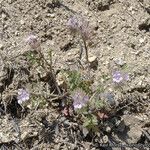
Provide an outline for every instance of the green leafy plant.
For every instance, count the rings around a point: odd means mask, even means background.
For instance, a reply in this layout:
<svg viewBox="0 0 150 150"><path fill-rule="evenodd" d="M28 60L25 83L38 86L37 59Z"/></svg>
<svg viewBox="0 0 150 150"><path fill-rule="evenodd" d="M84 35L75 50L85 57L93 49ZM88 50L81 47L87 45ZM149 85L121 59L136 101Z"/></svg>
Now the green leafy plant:
<svg viewBox="0 0 150 150"><path fill-rule="evenodd" d="M77 71L69 71L67 72L68 74L68 83L70 91L72 91L79 88L86 92L86 93L91 94L92 94L91 86L92 82L91 80L86 80L83 78L82 77L81 73L80 73Z"/></svg>
<svg viewBox="0 0 150 150"><path fill-rule="evenodd" d="M93 130L91 131L96 132L99 130L98 127L98 120L96 116L92 114L89 114L83 117L83 127L85 127L89 130Z"/></svg>
<svg viewBox="0 0 150 150"><path fill-rule="evenodd" d="M99 128L100 123L99 125L101 119L109 117L105 114L104 110L108 109L107 108L107 106L103 100L99 98L99 93L101 90L102 89L98 89L93 95L90 95L87 93L82 89L77 89L72 92L71 97L73 101L73 107L76 114L80 116L79 119L83 123L83 127L85 127L88 131L97 132Z"/></svg>
<svg viewBox="0 0 150 150"><path fill-rule="evenodd" d="M33 109L40 108L41 109L46 107L47 103L46 99L45 99L41 96L32 96L30 100L30 104L29 102L28 106Z"/></svg>
<svg viewBox="0 0 150 150"><path fill-rule="evenodd" d="M37 57L35 53L32 51L28 51L26 54L26 56L28 60L31 65L35 65L36 63L39 64L39 60L35 57Z"/></svg>

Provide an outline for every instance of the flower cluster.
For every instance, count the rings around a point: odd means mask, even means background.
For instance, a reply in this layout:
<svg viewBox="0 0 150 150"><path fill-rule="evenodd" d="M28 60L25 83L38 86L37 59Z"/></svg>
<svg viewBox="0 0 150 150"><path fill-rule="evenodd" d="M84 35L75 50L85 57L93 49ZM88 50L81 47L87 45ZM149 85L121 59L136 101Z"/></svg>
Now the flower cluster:
<svg viewBox="0 0 150 150"><path fill-rule="evenodd" d="M86 39L90 38L89 37L90 32L89 25L88 21L84 20L85 19L80 16L75 15L75 16L72 17L68 20L67 25L72 32L74 33L78 32L77 33L81 34L82 38Z"/></svg>
<svg viewBox="0 0 150 150"><path fill-rule="evenodd" d="M113 82L117 83L121 83L125 81L128 81L129 79L129 75L119 71L116 71L112 74Z"/></svg>
<svg viewBox="0 0 150 150"><path fill-rule="evenodd" d="M30 99L29 98L30 96L28 91L24 89L18 89L18 93L17 100L18 98L18 103L21 104L26 101Z"/></svg>
<svg viewBox="0 0 150 150"><path fill-rule="evenodd" d="M36 49L40 47L40 43L37 36L33 35L32 35L28 36L28 38L26 39L26 43L33 49Z"/></svg>
<svg viewBox="0 0 150 150"><path fill-rule="evenodd" d="M75 110L80 109L86 105L89 100L89 96L87 95L86 94L84 91L80 90L75 90L73 94L71 96L73 100L73 106Z"/></svg>

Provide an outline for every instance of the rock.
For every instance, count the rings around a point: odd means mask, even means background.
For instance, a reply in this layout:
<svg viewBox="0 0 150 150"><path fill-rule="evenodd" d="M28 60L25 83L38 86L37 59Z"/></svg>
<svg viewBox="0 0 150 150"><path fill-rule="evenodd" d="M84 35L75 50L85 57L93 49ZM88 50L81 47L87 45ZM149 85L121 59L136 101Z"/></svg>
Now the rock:
<svg viewBox="0 0 150 150"><path fill-rule="evenodd" d="M28 132L24 131L21 135L21 139L24 140L27 138L28 134Z"/></svg>
<svg viewBox="0 0 150 150"><path fill-rule="evenodd" d="M28 138L34 137L38 135L38 132L33 132L25 131L21 134L21 138L23 141L27 139Z"/></svg>
<svg viewBox="0 0 150 150"><path fill-rule="evenodd" d="M127 134L128 135L128 139L127 139L130 144L132 141L132 143L136 143L141 139L142 133L142 129L140 127L136 126L135 127L131 127Z"/></svg>
<svg viewBox="0 0 150 150"><path fill-rule="evenodd" d="M97 69L98 65L98 61L96 56L91 56L93 57L89 57L89 60L88 58L90 65L90 67L94 69L95 71Z"/></svg>
<svg viewBox="0 0 150 150"><path fill-rule="evenodd" d="M0 49L1 51L4 47L3 44L0 44Z"/></svg>
<svg viewBox="0 0 150 150"><path fill-rule="evenodd" d="M55 14L49 14L51 13L47 14L47 17L55 18Z"/></svg>
<svg viewBox="0 0 150 150"><path fill-rule="evenodd" d="M105 130L106 130L107 133L110 133L111 131L111 129L108 125Z"/></svg>
<svg viewBox="0 0 150 150"><path fill-rule="evenodd" d="M4 13L3 12L1 16L3 17L1 18L5 20L7 17L8 16Z"/></svg>
<svg viewBox="0 0 150 150"><path fill-rule="evenodd" d="M37 19L41 16L38 14L37 14L35 15L35 19Z"/></svg>
<svg viewBox="0 0 150 150"><path fill-rule="evenodd" d="M25 21L24 20L20 20L20 24L23 25L25 24Z"/></svg>
<svg viewBox="0 0 150 150"><path fill-rule="evenodd" d="M103 143L108 143L109 139L108 141L108 136L106 135L104 136L103 137Z"/></svg>
<svg viewBox="0 0 150 150"><path fill-rule="evenodd" d="M16 31L15 34L17 36L19 36L19 31Z"/></svg>
<svg viewBox="0 0 150 150"><path fill-rule="evenodd" d="M141 43L144 43L145 39L143 38L139 39L140 44Z"/></svg>
<svg viewBox="0 0 150 150"><path fill-rule="evenodd" d="M114 61L117 65L122 66L126 64L126 62L122 59L124 58L115 58Z"/></svg>
<svg viewBox="0 0 150 150"><path fill-rule="evenodd" d="M67 75L66 75L61 72L59 73L58 73L56 77L56 82L57 80L58 86L59 86L65 89L67 88L67 82L66 84L67 79Z"/></svg>
<svg viewBox="0 0 150 150"><path fill-rule="evenodd" d="M87 128L83 127L82 130L82 132L83 134L85 138L89 132Z"/></svg>
<svg viewBox="0 0 150 150"><path fill-rule="evenodd" d="M124 121L126 126L131 128L129 130L127 133L127 139L126 139L128 143L136 143L140 140L142 135L142 131L141 124L143 121L139 120L141 119L134 115L125 115L122 117Z"/></svg>

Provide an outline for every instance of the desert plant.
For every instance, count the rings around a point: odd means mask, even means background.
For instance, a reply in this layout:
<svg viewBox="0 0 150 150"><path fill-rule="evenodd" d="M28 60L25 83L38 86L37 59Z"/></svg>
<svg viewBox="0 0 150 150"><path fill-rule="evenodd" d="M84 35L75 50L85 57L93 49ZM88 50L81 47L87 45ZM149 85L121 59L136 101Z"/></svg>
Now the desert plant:
<svg viewBox="0 0 150 150"><path fill-rule="evenodd" d="M67 71L68 77L68 82L69 90L72 91L79 88L86 92L86 93L91 94L92 94L91 86L92 82L92 80L88 80L83 78L81 73L77 71L73 70L75 71Z"/></svg>
<svg viewBox="0 0 150 150"><path fill-rule="evenodd" d="M50 50L49 55L51 58L50 63L46 60L42 52L41 45L40 41L37 36L33 35L30 35L26 40L26 42L30 47L32 50L28 52L27 56L30 60L31 61L33 62L31 63L35 63L35 62L42 67L45 71L50 77L50 79L51 77L53 81L57 90L58 94L61 95L61 92L59 87L56 81L55 73L52 65L52 57L51 52Z"/></svg>
<svg viewBox="0 0 150 150"><path fill-rule="evenodd" d="M99 91L98 89L95 93L91 94L86 93L83 89L78 88L72 91L70 96L71 96L73 103L72 101L73 108L75 112L75 114L79 115L79 122L82 122L83 128L86 128L88 131L97 132L99 128L100 124L100 120L105 119L109 118L108 117L104 110L107 110L107 105L106 105L104 100L99 98Z"/></svg>

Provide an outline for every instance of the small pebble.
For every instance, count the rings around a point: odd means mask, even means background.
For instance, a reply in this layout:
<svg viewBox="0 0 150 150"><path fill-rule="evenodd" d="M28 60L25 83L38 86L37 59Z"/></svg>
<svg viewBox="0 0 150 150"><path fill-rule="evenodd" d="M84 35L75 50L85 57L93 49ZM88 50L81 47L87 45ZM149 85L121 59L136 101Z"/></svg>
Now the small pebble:
<svg viewBox="0 0 150 150"><path fill-rule="evenodd" d="M19 34L18 30L17 32L16 30L15 35L18 36Z"/></svg>
<svg viewBox="0 0 150 150"><path fill-rule="evenodd" d="M111 132L111 129L108 125L106 128L106 132L109 133Z"/></svg>
<svg viewBox="0 0 150 150"><path fill-rule="evenodd" d="M142 43L146 40L142 38L138 40L140 41L138 42Z"/></svg>
<svg viewBox="0 0 150 150"><path fill-rule="evenodd" d="M7 17L8 16L4 13L2 13L2 19L6 19Z"/></svg>
<svg viewBox="0 0 150 150"><path fill-rule="evenodd" d="M95 56L91 56L93 57L89 57L89 62L91 63L97 60L97 57Z"/></svg>
<svg viewBox="0 0 150 150"><path fill-rule="evenodd" d="M96 69L97 69L98 63L97 57L95 56L91 56L93 57L89 57L89 60L88 58L90 65L90 67Z"/></svg>
<svg viewBox="0 0 150 150"><path fill-rule="evenodd" d="M1 51L4 47L3 44L0 44L0 49Z"/></svg>
<svg viewBox="0 0 150 150"><path fill-rule="evenodd" d="M23 25L25 24L25 21L24 20L20 20L20 24Z"/></svg>
<svg viewBox="0 0 150 150"><path fill-rule="evenodd" d="M104 136L103 137L103 142L106 143L108 142L108 136L106 135Z"/></svg>
<svg viewBox="0 0 150 150"><path fill-rule="evenodd" d="M47 14L47 18L48 17L54 18L55 16L55 14Z"/></svg>
<svg viewBox="0 0 150 150"><path fill-rule="evenodd" d="M114 61L116 64L122 66L126 64L126 62L122 59L124 58L115 58Z"/></svg>

